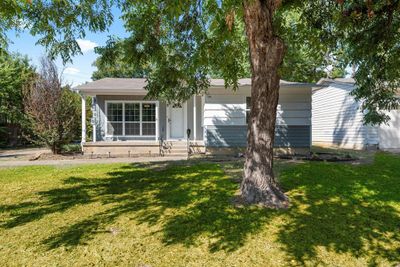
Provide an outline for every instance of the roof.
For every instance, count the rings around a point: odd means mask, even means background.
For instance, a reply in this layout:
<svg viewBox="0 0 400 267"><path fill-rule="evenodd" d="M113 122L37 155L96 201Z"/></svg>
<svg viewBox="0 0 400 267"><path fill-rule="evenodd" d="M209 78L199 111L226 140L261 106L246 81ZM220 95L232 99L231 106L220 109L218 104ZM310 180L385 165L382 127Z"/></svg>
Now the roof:
<svg viewBox="0 0 400 267"><path fill-rule="evenodd" d="M326 86L333 83L344 86L342 88L348 89L352 89L355 86L356 82L354 78L340 78L332 79L324 78L319 81L318 81L317 85L320 85L320 87L315 87L314 86L313 91L319 90L325 87L328 87ZM400 96L400 90L399 88L395 94L398 96Z"/></svg>
<svg viewBox="0 0 400 267"><path fill-rule="evenodd" d="M312 88L313 91L317 91L325 88L330 86L331 84L335 84L339 87L346 90L351 90L353 89L356 82L355 81L353 78L337 78L333 79L327 78L322 78L317 82L316 86Z"/></svg>
<svg viewBox="0 0 400 267"><path fill-rule="evenodd" d="M355 83L355 82L354 78L336 78L334 79L324 78L320 80L319 80L317 84L320 85L332 83L339 83L343 84L354 85Z"/></svg>
<svg viewBox="0 0 400 267"><path fill-rule="evenodd" d="M81 85L74 88L74 90L81 91L89 91L94 90L98 91L119 90L131 90L140 92L141 91L146 92L144 88L147 84L146 78L105 78L98 80Z"/></svg>
<svg viewBox="0 0 400 267"><path fill-rule="evenodd" d="M98 80L81 85L77 86L73 90L89 94L110 94L127 93L132 94L143 95L148 92L144 89L147 84L147 78L104 78L99 80ZM307 87L315 86L315 84L302 83L296 82L290 82L281 80L281 86L309 86ZM223 79L210 79L210 87L224 87L225 84ZM239 87L251 86L251 78L245 78L238 81Z"/></svg>

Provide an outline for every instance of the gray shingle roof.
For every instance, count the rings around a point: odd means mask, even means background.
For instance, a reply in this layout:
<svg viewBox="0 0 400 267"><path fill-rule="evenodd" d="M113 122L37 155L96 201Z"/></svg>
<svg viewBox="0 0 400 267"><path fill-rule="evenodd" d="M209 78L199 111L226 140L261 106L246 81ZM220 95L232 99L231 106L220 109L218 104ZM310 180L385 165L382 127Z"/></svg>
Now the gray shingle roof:
<svg viewBox="0 0 400 267"><path fill-rule="evenodd" d="M133 78L135 79L129 78L104 78L99 80L98 80L84 84L78 86L73 89L78 90L92 90L90 89L99 90L122 89L141 90L145 91L143 88L145 87L147 83L145 78Z"/></svg>
<svg viewBox="0 0 400 267"><path fill-rule="evenodd" d="M146 78L104 78L99 80L98 80L77 86L74 90L83 92L88 93L96 93L109 92L107 93L116 92L123 92L128 91L140 94L141 93L145 94L147 92L144 88L147 84ZM224 79L210 79L210 87L224 87ZM286 86L312 86L313 84L300 83L296 82L290 82L281 80L281 85ZM251 86L251 80L252 79L248 78L238 80L239 86Z"/></svg>

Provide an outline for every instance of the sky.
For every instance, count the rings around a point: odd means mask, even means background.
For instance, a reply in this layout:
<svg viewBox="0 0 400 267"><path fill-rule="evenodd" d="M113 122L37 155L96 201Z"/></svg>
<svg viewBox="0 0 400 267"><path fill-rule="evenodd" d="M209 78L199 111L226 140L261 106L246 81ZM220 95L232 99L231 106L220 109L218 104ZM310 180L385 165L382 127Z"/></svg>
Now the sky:
<svg viewBox="0 0 400 267"><path fill-rule="evenodd" d="M57 59L56 62L59 71L63 70L63 79L65 84L72 84L73 87L83 83L91 81L92 72L97 69L91 65L97 57L97 55L94 51L94 47L99 46L104 46L109 36L114 35L120 37L126 37L127 35L124 29L123 23L120 18L121 14L120 10L114 8L113 10L114 22L106 32L97 33L87 32L85 39L77 39L78 44L79 44L83 54L74 57L73 62L63 65L61 59ZM14 31L8 31L8 38L12 41L9 45L9 50L13 52L17 52L23 55L27 55L33 65L38 66L39 58L47 53L45 47L36 44L38 37L34 37L28 32L17 33Z"/></svg>

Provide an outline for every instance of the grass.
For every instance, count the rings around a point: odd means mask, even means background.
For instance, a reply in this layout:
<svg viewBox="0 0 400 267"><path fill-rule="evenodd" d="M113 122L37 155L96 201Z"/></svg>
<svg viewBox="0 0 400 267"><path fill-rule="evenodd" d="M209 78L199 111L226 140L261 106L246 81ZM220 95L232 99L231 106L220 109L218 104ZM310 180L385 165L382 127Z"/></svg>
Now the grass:
<svg viewBox="0 0 400 267"><path fill-rule="evenodd" d="M289 266L305 265L340 266L393 266L400 262L400 157L378 152L372 165L353 165L315 162L298 164L278 163L279 177L283 187L291 199L291 208L285 211L267 210L255 207L234 208L231 201L238 188L237 177L240 173L241 163L194 163L143 165L90 165L79 167L26 167L0 170L0 261L2 266L83 266L88 265L127 266Z"/></svg>

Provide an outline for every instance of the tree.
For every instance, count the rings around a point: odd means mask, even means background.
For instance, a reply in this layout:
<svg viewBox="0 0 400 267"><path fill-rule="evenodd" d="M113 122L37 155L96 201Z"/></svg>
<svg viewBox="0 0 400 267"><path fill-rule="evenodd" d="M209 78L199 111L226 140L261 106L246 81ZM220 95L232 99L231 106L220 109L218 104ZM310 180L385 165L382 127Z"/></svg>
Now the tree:
<svg viewBox="0 0 400 267"><path fill-rule="evenodd" d="M288 200L279 187L272 172L274 134L280 75L288 72L292 62L299 62L293 66L296 70L307 68L305 72L295 71L303 76L315 75L332 60L339 66L356 65L357 69L355 76L358 87L353 93L363 104L366 123L381 123L388 119L382 110L395 108L400 104L394 94L399 86L400 68L399 31L400 21L399 0L323 0L319 1L311 0L300 1L290 0L225 0L172 1L152 0L148 1L122 0L117 2L122 10L126 30L132 35L123 41L126 53L132 62L148 67L148 96L162 98L170 102L183 101L195 94L202 94L208 89L210 73L216 73L225 79L225 86L236 90L238 79L251 70L252 82L252 103L248 134L248 144L243 182L241 186L242 196L246 202L279 208L288 206ZM60 53L66 61L70 54L80 52L73 37L82 36L86 26L91 30L103 30L111 22L109 2L105 0L76 2L72 0L50 2L41 0L7 9L0 16L7 22L19 21L14 18L22 18L30 22L31 34L50 32L49 37L42 38L41 43L49 47L52 54ZM303 52L315 57L315 61L295 60ZM298 13L298 19L294 23L286 18ZM298 52L293 50L297 47L293 42L302 43ZM54 38L57 33L67 38Z"/></svg>
<svg viewBox="0 0 400 267"><path fill-rule="evenodd" d="M35 136L32 140L37 143L47 145L55 155L60 153L62 146L72 141L80 123L79 102L80 100L78 96L66 87L63 87L57 68L54 62L47 58L41 58L40 63L40 72L30 86L25 89L24 96L24 102L25 110L31 122L31 126Z"/></svg>
<svg viewBox="0 0 400 267"><path fill-rule="evenodd" d="M146 72L145 68L134 62L131 62L126 54L126 49L123 42L112 38L107 41L107 45L104 47L96 47L95 51L99 56L92 65L98 68L93 72L92 77L93 80L97 80L103 78L111 77L116 78L142 78L146 76ZM110 46L113 49L109 49Z"/></svg>
<svg viewBox="0 0 400 267"><path fill-rule="evenodd" d="M30 64L28 58L17 54L12 54L0 53L0 123L4 128L3 140L6 142L3 144L15 145L22 140L23 131L26 130L26 118L23 106L23 87L34 78L34 69Z"/></svg>

